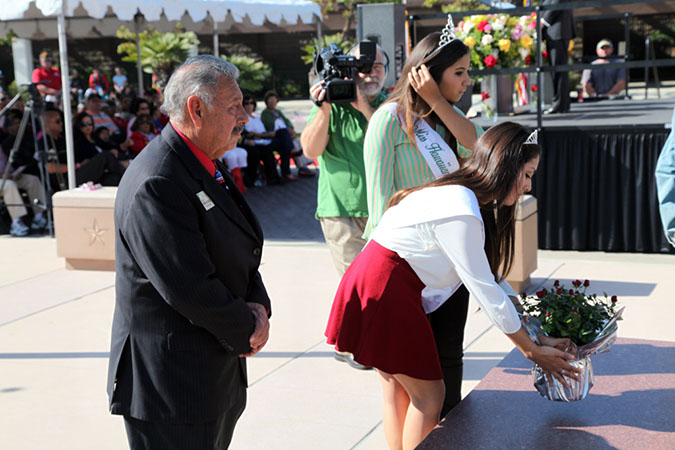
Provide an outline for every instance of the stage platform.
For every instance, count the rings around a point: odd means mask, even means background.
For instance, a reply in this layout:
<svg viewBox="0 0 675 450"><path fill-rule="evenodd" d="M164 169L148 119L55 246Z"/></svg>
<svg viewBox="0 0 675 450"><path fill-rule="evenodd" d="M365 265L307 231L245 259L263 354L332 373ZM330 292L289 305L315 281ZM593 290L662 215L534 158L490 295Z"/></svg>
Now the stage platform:
<svg viewBox="0 0 675 450"><path fill-rule="evenodd" d="M670 124L675 104L675 100L671 98L634 100L608 100L577 102L571 104L570 112L562 114L543 115L542 124L544 128L565 128L569 127L580 128L588 128L637 127L652 126ZM485 128L488 128L496 123L512 121L534 129L537 125L537 113L528 112L519 114L505 115L499 115L497 120L484 118L479 115L471 120Z"/></svg>

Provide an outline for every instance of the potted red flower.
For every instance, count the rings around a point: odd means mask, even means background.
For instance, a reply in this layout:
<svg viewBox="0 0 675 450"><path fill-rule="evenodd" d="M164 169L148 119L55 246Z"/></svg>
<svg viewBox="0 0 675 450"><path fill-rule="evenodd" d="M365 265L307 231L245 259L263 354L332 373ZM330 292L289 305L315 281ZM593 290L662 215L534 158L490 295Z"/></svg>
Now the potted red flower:
<svg viewBox="0 0 675 450"><path fill-rule="evenodd" d="M522 304L526 314L523 318L523 324L536 342L536 333L558 338L569 338L573 343L572 353L576 353L577 359L569 363L584 370L579 382L568 378L569 389L555 380L550 383L539 366L535 365L532 370L536 388L544 398L559 401L571 401L583 399L593 385L593 373L590 356L608 351L616 339L618 327L616 323L620 318L623 308L616 312L617 297L605 295L601 297L594 293L588 294L589 280L582 281L576 280L572 282L572 288L567 288L556 279L551 289L544 288L531 297L522 294Z"/></svg>

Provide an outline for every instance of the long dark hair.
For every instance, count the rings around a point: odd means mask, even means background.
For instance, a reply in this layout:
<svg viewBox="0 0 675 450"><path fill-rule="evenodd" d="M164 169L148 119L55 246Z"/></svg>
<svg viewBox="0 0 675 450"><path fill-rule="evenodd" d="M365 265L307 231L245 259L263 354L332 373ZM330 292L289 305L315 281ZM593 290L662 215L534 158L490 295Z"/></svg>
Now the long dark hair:
<svg viewBox="0 0 675 450"><path fill-rule="evenodd" d="M413 69L418 67L438 46L441 36L441 32L434 32L422 39L413 49L404 66L400 78L387 102L398 102L397 114L403 113L407 134L411 142L415 142L414 127L416 120L429 116L438 124L443 124L430 107L417 93L408 81L408 75ZM461 40L456 39L444 47L438 54L425 64L434 80L439 84L445 70L454 64L461 58L469 53L469 49ZM447 128L446 138L451 134Z"/></svg>
<svg viewBox="0 0 675 450"><path fill-rule="evenodd" d="M91 121L92 125L91 131L91 135L92 140L95 129L93 118L92 116L85 112L82 112L75 116L73 124L74 139L79 140L87 140L86 135L81 131L82 126L82 122L87 118Z"/></svg>
<svg viewBox="0 0 675 450"><path fill-rule="evenodd" d="M504 203L514 187L524 174L523 169L525 164L541 154L542 148L536 144L524 144L530 133L525 127L512 122L505 122L492 127L478 139L472 155L458 171L423 185L399 191L392 197L389 203L390 207L395 205L412 192L429 187L453 185L461 185L473 191L479 202L485 228L485 251L492 271L495 276L501 275L505 277L511 269L513 259L515 227L515 205L509 206Z"/></svg>

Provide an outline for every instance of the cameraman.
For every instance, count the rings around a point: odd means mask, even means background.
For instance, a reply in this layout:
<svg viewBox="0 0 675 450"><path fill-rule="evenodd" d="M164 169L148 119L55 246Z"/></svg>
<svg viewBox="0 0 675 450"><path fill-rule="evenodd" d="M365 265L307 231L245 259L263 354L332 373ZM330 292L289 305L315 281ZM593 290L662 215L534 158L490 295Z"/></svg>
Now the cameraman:
<svg viewBox="0 0 675 450"><path fill-rule="evenodd" d="M323 233L337 269L341 276L367 242L362 237L367 222L368 210L366 196L366 180L363 147L368 122L375 111L387 98L382 89L388 70L388 58L378 44L375 63L369 73L357 73L355 79L357 86L357 101L345 104L332 104L325 101L326 91L321 80L310 88L310 96L316 100L324 100L320 107L314 106L310 114L307 125L301 135L302 148L306 156L313 159L318 157L320 168L316 216L320 221ZM360 57L358 42L349 50L349 55Z"/></svg>

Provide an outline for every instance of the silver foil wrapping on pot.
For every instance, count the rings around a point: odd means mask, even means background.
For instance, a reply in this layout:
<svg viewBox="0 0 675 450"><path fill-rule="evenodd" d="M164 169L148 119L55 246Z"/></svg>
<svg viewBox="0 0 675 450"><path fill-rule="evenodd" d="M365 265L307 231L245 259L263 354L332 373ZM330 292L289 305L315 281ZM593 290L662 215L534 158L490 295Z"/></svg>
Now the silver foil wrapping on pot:
<svg viewBox="0 0 675 450"><path fill-rule="evenodd" d="M578 375L580 381L565 377L569 387L565 387L559 381L552 377L552 382L549 381L541 367L535 364L532 369L533 381L535 387L542 397L553 401L570 402L585 398L593 385L594 375L590 356L607 352L618 337L618 327L617 323L626 307L619 310L613 319L607 322L594 341L579 347L573 344L572 348L564 349L568 352L576 354L576 359L569 362L572 366L581 369L582 373ZM522 324L534 342L540 344L537 334L544 334L540 320L523 314Z"/></svg>

